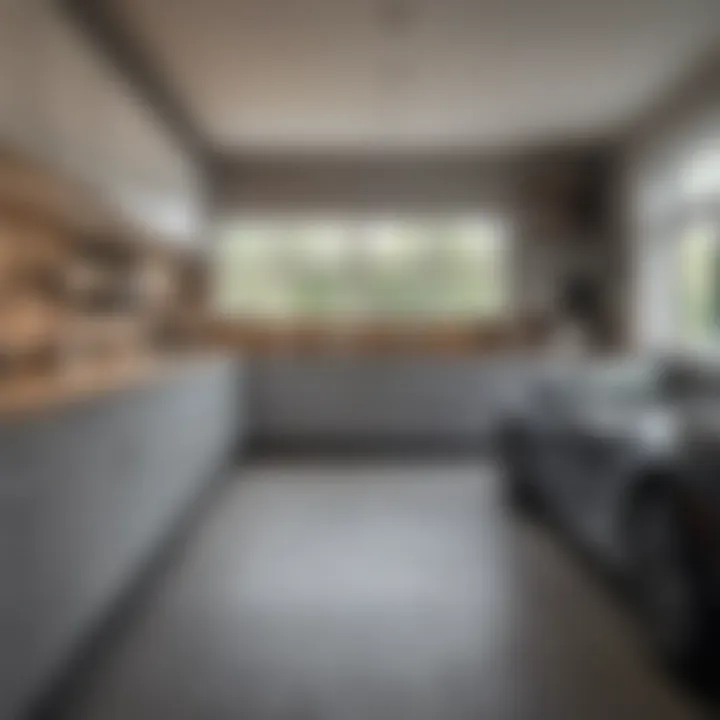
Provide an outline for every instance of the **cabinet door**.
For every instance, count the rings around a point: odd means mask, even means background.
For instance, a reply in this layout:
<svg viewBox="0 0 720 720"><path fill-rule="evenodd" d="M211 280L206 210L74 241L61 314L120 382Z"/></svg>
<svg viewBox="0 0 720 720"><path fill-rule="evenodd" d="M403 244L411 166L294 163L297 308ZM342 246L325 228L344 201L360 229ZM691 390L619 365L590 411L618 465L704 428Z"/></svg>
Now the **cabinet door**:
<svg viewBox="0 0 720 720"><path fill-rule="evenodd" d="M23 593L22 611L26 618L23 642L25 661L28 667L26 684L33 689L43 685L59 668L82 634L97 618L98 613L111 601L130 566L127 547L131 539L123 528L125 479L134 474L132 466L135 456L133 423L121 424L116 411L123 398L105 398L106 402L92 402L40 418L25 426L22 438L25 456L22 461L27 489L22 533Z"/></svg>
<svg viewBox="0 0 720 720"><path fill-rule="evenodd" d="M23 426L8 426L4 424L0 426L0 677L3 681L0 696L0 717L11 717L19 705L26 701L32 687L33 653L30 647L34 631L35 615L31 609L33 564L32 553L33 515L37 499L37 489L31 481L32 466L31 457L32 448Z"/></svg>

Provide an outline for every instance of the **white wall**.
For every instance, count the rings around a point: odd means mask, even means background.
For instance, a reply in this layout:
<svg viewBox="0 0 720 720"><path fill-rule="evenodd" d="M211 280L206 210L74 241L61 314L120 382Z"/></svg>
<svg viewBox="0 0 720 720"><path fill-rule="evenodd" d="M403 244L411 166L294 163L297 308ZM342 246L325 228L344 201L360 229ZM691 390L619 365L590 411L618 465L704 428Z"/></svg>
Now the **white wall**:
<svg viewBox="0 0 720 720"><path fill-rule="evenodd" d="M633 283L634 289L632 313L635 339L640 348L673 345L681 340L678 296L677 247L684 221L696 212L707 212L708 208L689 198L683 186L690 165L699 154L710 150L720 156L720 56L713 58L661 105L636 127L625 149L628 234L633 260ZM718 195L708 203L718 207Z"/></svg>

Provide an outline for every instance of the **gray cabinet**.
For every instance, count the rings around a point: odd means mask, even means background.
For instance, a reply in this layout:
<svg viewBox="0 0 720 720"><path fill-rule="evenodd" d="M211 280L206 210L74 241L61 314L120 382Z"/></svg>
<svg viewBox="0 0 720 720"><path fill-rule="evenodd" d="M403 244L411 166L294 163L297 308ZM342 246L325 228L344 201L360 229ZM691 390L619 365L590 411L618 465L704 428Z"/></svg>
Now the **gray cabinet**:
<svg viewBox="0 0 720 720"><path fill-rule="evenodd" d="M2 675L0 718L8 718L53 678L89 629L103 616L143 563L237 448L242 398L237 385L243 380L237 363L213 358L145 386L114 393L11 426L0 427L0 572L0 668Z"/></svg>

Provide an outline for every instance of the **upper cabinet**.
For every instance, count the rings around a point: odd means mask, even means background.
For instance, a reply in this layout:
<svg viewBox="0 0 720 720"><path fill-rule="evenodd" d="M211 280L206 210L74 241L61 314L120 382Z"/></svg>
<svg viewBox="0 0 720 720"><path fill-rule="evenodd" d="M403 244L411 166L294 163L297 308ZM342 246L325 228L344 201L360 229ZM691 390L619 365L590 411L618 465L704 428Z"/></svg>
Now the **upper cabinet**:
<svg viewBox="0 0 720 720"><path fill-rule="evenodd" d="M195 165L165 128L153 109L147 106L125 79L53 3L43 0L0 0L0 143L30 152L91 185L112 205L118 207L148 230L178 242L196 242L200 233L202 216L202 180Z"/></svg>

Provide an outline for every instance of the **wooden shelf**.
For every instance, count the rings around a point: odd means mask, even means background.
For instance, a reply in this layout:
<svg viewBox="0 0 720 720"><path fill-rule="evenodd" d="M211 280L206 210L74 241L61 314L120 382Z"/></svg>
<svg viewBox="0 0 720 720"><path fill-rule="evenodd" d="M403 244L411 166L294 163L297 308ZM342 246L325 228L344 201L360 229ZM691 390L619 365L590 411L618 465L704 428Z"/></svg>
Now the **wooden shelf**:
<svg viewBox="0 0 720 720"><path fill-rule="evenodd" d="M31 372L63 373L66 368L81 367L86 369L92 361L105 368L107 359L131 363L133 354L139 357L190 344L183 317L190 315L203 300L202 287L204 268L198 257L187 250L174 248L138 228L118 211L108 207L94 189L76 181L31 158L0 148L0 337L0 384L12 403L26 404L25 398L56 393L54 378L48 391L45 379L28 385L19 378ZM91 373L89 383L106 382ZM67 382L62 382L59 392L64 394ZM20 383L18 390L8 386Z"/></svg>

